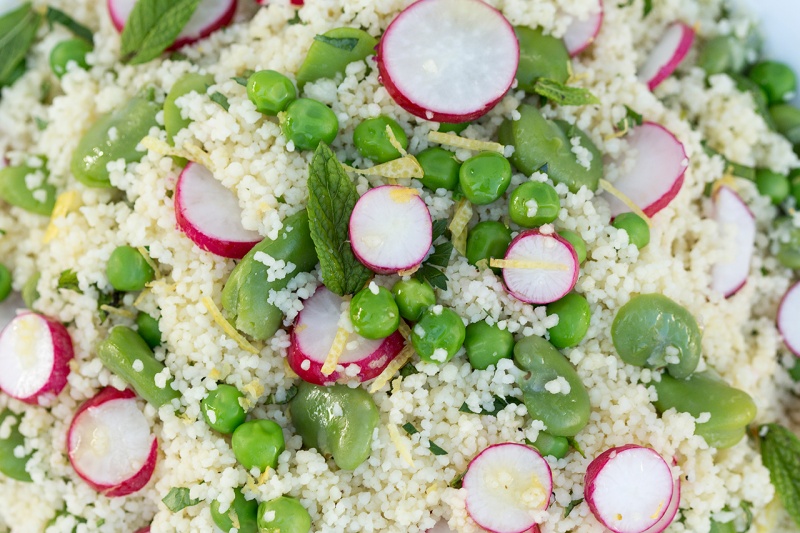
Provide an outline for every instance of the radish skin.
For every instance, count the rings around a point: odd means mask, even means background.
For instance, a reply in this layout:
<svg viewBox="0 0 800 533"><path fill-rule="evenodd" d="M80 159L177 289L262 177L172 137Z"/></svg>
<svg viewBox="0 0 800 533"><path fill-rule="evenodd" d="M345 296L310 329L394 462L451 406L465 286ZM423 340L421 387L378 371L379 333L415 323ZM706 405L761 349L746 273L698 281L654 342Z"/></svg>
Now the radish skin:
<svg viewBox="0 0 800 533"><path fill-rule="evenodd" d="M746 204L737 193L727 186L721 186L714 195L714 217L720 226L721 233L725 235L732 227L735 231L734 256L732 261L720 262L714 265L712 271L712 290L722 294L727 298L737 293L746 283L749 275L752 256L755 248L756 228L755 217Z"/></svg>
<svg viewBox="0 0 800 533"><path fill-rule="evenodd" d="M664 514L654 525L643 532L644 533L662 533L673 521L679 509L681 498L681 491L680 478L676 477L673 483L673 491L672 496Z"/></svg>
<svg viewBox="0 0 800 533"><path fill-rule="evenodd" d="M567 29L563 37L565 45L571 57L574 57L582 52L594 42L601 29L604 18L604 8L602 0L598 0L598 6L597 10L588 16L588 18L581 20L574 20Z"/></svg>
<svg viewBox="0 0 800 533"><path fill-rule="evenodd" d="M639 80L646 84L651 91L674 72L690 50L694 40L695 32L691 27L681 22L676 22L667 28L664 35L654 48L641 68L638 75Z"/></svg>
<svg viewBox="0 0 800 533"><path fill-rule="evenodd" d="M521 232L510 244L505 255L505 260L520 261L535 261L565 267L563 270L547 269L503 268L503 277L507 291L520 301L535 304L546 304L560 299L572 290L578 280L579 266L577 255L573 247L567 240L556 234L544 234L535 229Z"/></svg>
<svg viewBox="0 0 800 533"><path fill-rule="evenodd" d="M796 356L800 357L800 327L797 326L800 324L800 283L795 283L786 293L783 297L779 305L777 316L777 325L780 332L786 345Z"/></svg>

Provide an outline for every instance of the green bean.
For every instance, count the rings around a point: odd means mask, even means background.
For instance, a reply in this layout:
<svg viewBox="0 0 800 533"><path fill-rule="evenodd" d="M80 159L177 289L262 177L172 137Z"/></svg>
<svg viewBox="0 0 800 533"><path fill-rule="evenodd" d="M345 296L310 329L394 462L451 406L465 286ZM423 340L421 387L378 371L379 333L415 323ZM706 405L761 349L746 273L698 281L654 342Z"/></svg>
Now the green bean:
<svg viewBox="0 0 800 533"><path fill-rule="evenodd" d="M47 182L48 175L44 167L36 168L25 165L6 167L0 171L0 199L10 204L39 215L50 216L55 205L56 189ZM42 175L40 182L31 189L28 185L29 176L38 172Z"/></svg>
<svg viewBox="0 0 800 533"><path fill-rule="evenodd" d="M517 25L514 29L520 46L520 57L516 77L519 88L529 93L533 93L535 82L540 78L546 78L563 84L567 82L569 75L570 56L562 40L548 35L544 35L540 28L535 29Z"/></svg>
<svg viewBox="0 0 800 533"><path fill-rule="evenodd" d="M6 408L0 415L0 426L2 426L7 417L13 416L17 421L11 425L9 436L4 439L0 439L0 473L12 479L24 482L32 482L30 475L26 470L26 466L31 457L31 454L21 457L17 457L14 452L16 448L25 444L25 439L18 429L21 420L21 416L14 413Z"/></svg>
<svg viewBox="0 0 800 533"><path fill-rule="evenodd" d="M353 143L362 156L376 163L384 163L399 158L401 154L391 141L387 131L387 127L391 130L396 140L405 151L408 147L408 139L406 133L395 120L387 116L382 115L362 121L355 129L353 133Z"/></svg>
<svg viewBox="0 0 800 533"><path fill-rule="evenodd" d="M220 512L220 503L215 499L210 506L210 511L212 519L216 526L225 533L229 533L232 529L236 528L238 533L258 533L257 518L258 508L259 504L255 499L247 500L242 493L240 488L234 489L235 498L228 511L224 513Z"/></svg>
<svg viewBox="0 0 800 533"><path fill-rule="evenodd" d="M176 103L177 99L187 94L194 92L201 94L206 94L207 90L214 82L213 76L209 74L190 73L185 74L175 82L166 97L163 106L164 127L167 135L168 142L173 145L175 135L184 128L188 127L191 122L190 118L184 118L181 110Z"/></svg>
<svg viewBox="0 0 800 533"><path fill-rule="evenodd" d="M28 278L22 288L21 292L21 296L25 304L28 309L33 309L35 302L39 299L40 295L38 288L38 283L41 277L41 273L37 271Z"/></svg>
<svg viewBox="0 0 800 533"><path fill-rule="evenodd" d="M347 65L353 62L362 60L375 53L375 47L379 41L362 30L355 28L343 27L330 30L312 42L305 59L297 72L297 80L298 86L301 90L306 83L324 78L333 78L338 74L344 74Z"/></svg>
<svg viewBox="0 0 800 533"><path fill-rule="evenodd" d="M10 270L4 265L0 263L0 303L7 299L10 294L12 290L12 278Z"/></svg>

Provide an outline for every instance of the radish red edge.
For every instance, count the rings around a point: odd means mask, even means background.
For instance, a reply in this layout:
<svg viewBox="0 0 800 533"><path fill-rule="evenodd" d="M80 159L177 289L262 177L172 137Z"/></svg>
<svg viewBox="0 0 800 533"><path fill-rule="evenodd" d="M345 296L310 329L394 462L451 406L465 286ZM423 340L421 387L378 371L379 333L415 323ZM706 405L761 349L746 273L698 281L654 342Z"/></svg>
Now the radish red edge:
<svg viewBox="0 0 800 533"><path fill-rule="evenodd" d="M676 22L669 26L641 68L639 75L640 80L646 82L648 87L651 91L674 72L690 50L694 40L695 34L694 29L682 22Z"/></svg>
<svg viewBox="0 0 800 533"><path fill-rule="evenodd" d="M756 232L755 216L741 197L732 189L726 186L721 186L714 194L715 219L721 225L735 226L737 231L736 238L736 247L733 261L714 265L712 271L712 289L723 294L726 298L730 298L746 285L750 270L750 265L754 249Z"/></svg>
<svg viewBox="0 0 800 533"><path fill-rule="evenodd" d="M788 349L797 356L800 357L800 330L797 326L800 322L800 281L791 286L782 298L778 308L777 319L777 325L779 330Z"/></svg>
<svg viewBox="0 0 800 533"><path fill-rule="evenodd" d="M580 54L594 42L601 29L605 14L603 0L598 0L599 9L584 20L574 20L567 29L563 39L569 53L572 58Z"/></svg>
<svg viewBox="0 0 800 533"><path fill-rule="evenodd" d="M505 256L505 260L537 261L566 265L567 271L556 270L503 268L503 277L506 290L517 299L524 302L539 305L550 303L562 298L572 290L577 282L579 271L579 264L577 254L569 242L557 234L545 234L536 229L531 229L522 232L513 239L508 248ZM535 281L535 290L522 291L523 285L530 284L531 280ZM558 243L558 248L544 245L545 239L551 239ZM543 241L532 247L523 241L534 240ZM538 275L538 281L532 278Z"/></svg>
<svg viewBox="0 0 800 533"><path fill-rule="evenodd" d="M46 405L65 388L70 371L69 362L74 356L73 344L69 333L63 325L45 316L30 312L25 312L16 316L0 333L0 389L10 396L27 403ZM18 362L20 349L29 354L31 350L36 352L35 369L28 365L23 368Z"/></svg>

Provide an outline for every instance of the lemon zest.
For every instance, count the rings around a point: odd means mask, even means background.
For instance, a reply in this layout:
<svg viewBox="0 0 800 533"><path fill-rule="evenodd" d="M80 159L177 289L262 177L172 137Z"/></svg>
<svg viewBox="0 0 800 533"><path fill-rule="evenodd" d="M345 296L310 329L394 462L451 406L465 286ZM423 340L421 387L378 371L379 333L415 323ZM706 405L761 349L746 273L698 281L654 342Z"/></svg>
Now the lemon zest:
<svg viewBox="0 0 800 533"><path fill-rule="evenodd" d="M404 339L409 340L411 336L411 330L407 323L403 320L400 320L400 322L398 328L398 332L402 335Z"/></svg>
<svg viewBox="0 0 800 533"><path fill-rule="evenodd" d="M335 371L339 360L345 348L350 333L345 329L340 327L338 328L329 352L320 372L325 376L329 376Z"/></svg>
<svg viewBox="0 0 800 533"><path fill-rule="evenodd" d="M399 456L411 467L414 468L415 466L412 456L404 441L404 439L399 432L398 428L393 424L387 424L389 435L398 452Z"/></svg>
<svg viewBox="0 0 800 533"><path fill-rule="evenodd" d="M104 311L110 314L115 314L115 315L130 319L135 319L135 315L130 311L122 309L117 308L109 305L101 305L100 310Z"/></svg>
<svg viewBox="0 0 800 533"><path fill-rule="evenodd" d="M149 253L145 247L139 246L137 249L144 259L147 264L152 268L155 274L155 280L161 279L162 275L157 265L154 260L150 257Z"/></svg>
<svg viewBox="0 0 800 533"><path fill-rule="evenodd" d="M421 266L421 264L419 264L409 269L403 270L398 271L397 274L402 277L409 276L410 276L417 272Z"/></svg>
<svg viewBox="0 0 800 533"><path fill-rule="evenodd" d="M147 135L140 143L146 149L164 156L179 157L201 164L213 172L214 165L209 154L199 147L190 143L185 144L182 148L174 147L163 141Z"/></svg>
<svg viewBox="0 0 800 533"><path fill-rule="evenodd" d="M652 222L649 216L645 214L643 210L628 197L605 179L600 179L599 182L600 187L608 193L616 198L628 207L633 212L642 218L650 226L652 226Z"/></svg>
<svg viewBox="0 0 800 533"><path fill-rule="evenodd" d="M205 296L201 300L211 315L213 319L229 337L233 339L244 350L253 354L259 354L259 351L248 342L223 316L213 301L210 297Z"/></svg>
<svg viewBox="0 0 800 533"><path fill-rule="evenodd" d="M387 136L390 143L401 155L403 157L407 156L407 151L403 148L401 144L396 137L390 125L386 124L386 130Z"/></svg>
<svg viewBox="0 0 800 533"><path fill-rule="evenodd" d="M424 175L424 171L416 158L410 154L406 156L396 159L365 169L359 169L343 164L343 168L347 171L363 175L372 175L381 176L390 179L421 179Z"/></svg>
<svg viewBox="0 0 800 533"><path fill-rule="evenodd" d="M408 342L395 358L374 381L369 388L369 393L374 393L378 391L391 381L394 376L408 361L414 353L414 347Z"/></svg>
<svg viewBox="0 0 800 533"><path fill-rule="evenodd" d="M455 249L462 255L466 255L467 226L472 217L473 213L472 206L466 198L462 198L459 202L456 208L452 219L448 227L451 232L451 241Z"/></svg>
<svg viewBox="0 0 800 533"><path fill-rule="evenodd" d="M292 379L300 378L299 377L294 371L289 364L287 358L283 358L285 374L287 378Z"/></svg>
<svg viewBox="0 0 800 533"><path fill-rule="evenodd" d="M495 268L523 269L540 270L567 271L569 270L569 266L561 263L554 263L543 261L524 260L512 259L502 259L490 258L489 262L489 266Z"/></svg>
<svg viewBox="0 0 800 533"><path fill-rule="evenodd" d="M489 151L501 154L505 154L505 146L497 142L483 141L462 137L456 134L436 131L430 131L428 134L428 139L430 142L459 149L466 149L476 151Z"/></svg>
<svg viewBox="0 0 800 533"><path fill-rule="evenodd" d="M65 217L66 215L80 207L80 196L78 192L73 190L64 192L58 196L52 211L49 224L43 237L43 243L47 244L55 238L58 232L58 228L55 224L56 219Z"/></svg>
<svg viewBox="0 0 800 533"><path fill-rule="evenodd" d="M407 203L412 199L419 196L420 192L416 189L412 187L397 187L391 189L389 193L390 198L396 203Z"/></svg>

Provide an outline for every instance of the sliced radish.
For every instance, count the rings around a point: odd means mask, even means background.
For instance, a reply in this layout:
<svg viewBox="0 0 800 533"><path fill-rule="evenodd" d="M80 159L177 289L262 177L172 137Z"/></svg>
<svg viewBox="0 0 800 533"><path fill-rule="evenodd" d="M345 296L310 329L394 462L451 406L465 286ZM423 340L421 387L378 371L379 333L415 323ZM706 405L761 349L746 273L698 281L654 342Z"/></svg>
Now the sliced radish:
<svg viewBox="0 0 800 533"><path fill-rule="evenodd" d="M375 340L366 339L355 333L350 334L345 348L338 360L338 364L346 368L344 372L335 371L327 376L322 373L322 368L330 351L337 333L343 299L321 285L311 297L305 300L303 308L297 318L290 336L290 345L287 355L288 364L303 380L319 385L328 385L338 381L355 381L362 382L377 377L400 352L404 344L404 337L397 331L385 339ZM351 376L352 370L348 371L349 365L355 365L359 371Z"/></svg>
<svg viewBox="0 0 800 533"><path fill-rule="evenodd" d="M93 488L107 497L118 497L133 493L144 487L150 479L155 469L158 448L156 438L152 433L147 420L138 406L135 393L130 390L120 391L112 387L107 387L82 405L75 414L68 432L68 453L70 462L77 474Z"/></svg>
<svg viewBox="0 0 800 533"><path fill-rule="evenodd" d="M150 533L150 526L146 526L137 530L135 533Z"/></svg>
<svg viewBox="0 0 800 533"><path fill-rule="evenodd" d="M454 533L448 524L447 520L441 520L432 528L426 531L428 533Z"/></svg>
<svg viewBox="0 0 800 533"><path fill-rule="evenodd" d="M630 444L609 449L593 460L587 469L584 486L584 497L592 512L598 520L615 533L651 533L662 530L656 528L674 505L676 510L680 498L679 494L675 497L676 482L666 461L656 452L649 448ZM673 498L678 501L673 504Z"/></svg>
<svg viewBox="0 0 800 533"><path fill-rule="evenodd" d="M170 48L176 49L206 37L215 31L229 24L233 19L237 6L237 0L202 0L195 12ZM108 0L108 8L112 22L118 31L122 31L137 0Z"/></svg>
<svg viewBox="0 0 800 533"><path fill-rule="evenodd" d="M451 123L471 121L485 114L499 102L513 84L519 60L519 45L512 26L500 12L480 0L419 0L400 13L390 24L379 43L377 61L382 82L396 103L412 114L428 120Z"/></svg>
<svg viewBox="0 0 800 533"><path fill-rule="evenodd" d="M552 489L552 475L549 465L537 451L525 445L514 443L504 443L489 446L471 461L463 480L463 487L466 491L466 508L469 515L480 527L495 533L521 533L537 527L535 519L535 513L548 507Z"/></svg>
<svg viewBox="0 0 800 533"><path fill-rule="evenodd" d="M680 478L676 477L673 482L673 491L672 496L664 514L662 516L655 524L642 533L662 533L673 521L678 511L681 499L681 493Z"/></svg>
<svg viewBox="0 0 800 533"><path fill-rule="evenodd" d="M614 161L621 173L613 185L622 193L643 210L646 215L651 217L670 203L677 195L683 183L688 161L683 144L670 132L661 125L650 122L646 122L630 130L625 139L627 143L627 151ZM607 195L613 217L630 210L622 201Z"/></svg>
<svg viewBox="0 0 800 533"><path fill-rule="evenodd" d="M544 234L535 229L522 232L509 245L502 265L504 282L509 293L523 302L537 304L546 304L560 299L572 290L578 279L579 264L576 252L569 242L557 234Z"/></svg>
<svg viewBox="0 0 800 533"><path fill-rule="evenodd" d="M800 357L800 283L795 283L787 292L782 299L777 314L777 324L786 345L794 354Z"/></svg>
<svg viewBox="0 0 800 533"><path fill-rule="evenodd" d="M177 183L175 198L175 213L178 226L190 239L202 249L220 256L241 259L262 239L258 233L244 228L241 221L242 211L235 195L215 179L210 171L203 166L196 163L189 163L182 172Z"/></svg>
<svg viewBox="0 0 800 533"><path fill-rule="evenodd" d="M567 29L563 39L570 56L576 56L593 43L601 28L604 17L604 8L602 0L598 0L598 8L585 19L579 20L574 20Z"/></svg>
<svg viewBox="0 0 800 533"><path fill-rule="evenodd" d="M420 264L430 249L432 242L432 223L429 210L416 189L402 186L388 185L371 189L359 199L354 208L349 221L349 234L353 251L357 258L365 265L376 272L386 274L414 268Z"/></svg>
<svg viewBox="0 0 800 533"><path fill-rule="evenodd" d="M67 383L67 377L70 371L69 364L74 355L72 342L69 334L65 327L56 321L35 313L25 312L13 318L0 334L0 388L9 395L30 404L47 404L61 392Z"/></svg>
<svg viewBox="0 0 800 533"><path fill-rule="evenodd" d="M751 260L755 246L756 226L755 217L740 196L729 187L724 186L719 188L714 196L714 216L720 227L720 232L723 236L733 228L735 230L734 255L731 261L716 263L713 268L711 288L729 298L745 285L749 274Z"/></svg>
<svg viewBox="0 0 800 533"><path fill-rule="evenodd" d="M647 84L651 91L665 79L671 75L685 57L690 49L694 40L695 32L693 28L681 22L675 22L667 28L666 32L657 44L639 70L638 77L640 81Z"/></svg>

